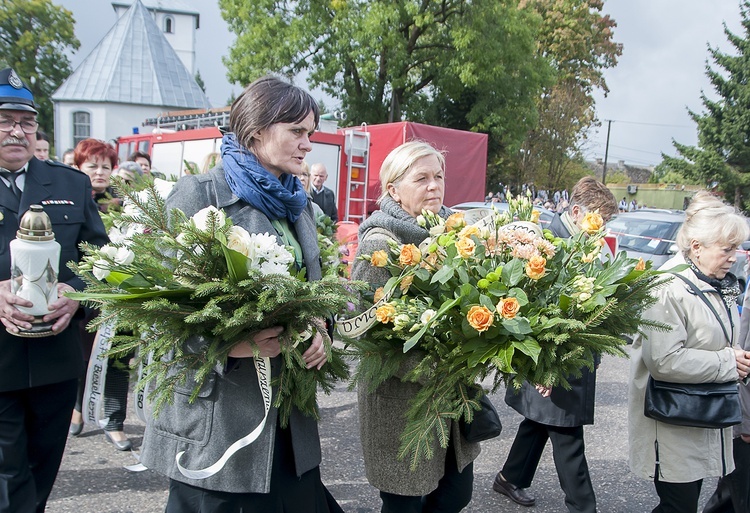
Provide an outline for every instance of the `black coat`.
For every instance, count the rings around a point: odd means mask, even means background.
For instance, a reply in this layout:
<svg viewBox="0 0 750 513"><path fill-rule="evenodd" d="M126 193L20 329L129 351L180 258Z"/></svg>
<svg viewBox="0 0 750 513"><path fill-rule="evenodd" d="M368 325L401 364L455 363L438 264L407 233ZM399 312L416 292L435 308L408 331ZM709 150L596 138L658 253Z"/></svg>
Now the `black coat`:
<svg viewBox="0 0 750 513"><path fill-rule="evenodd" d="M311 195L313 202L317 204L326 215L331 218L334 222L338 221L337 207L334 194L332 190L324 186L321 193L317 193L314 187L311 190Z"/></svg>
<svg viewBox="0 0 750 513"><path fill-rule="evenodd" d="M82 290L85 284L65 265L70 261L80 261L81 254L78 245L85 241L102 246L109 241L92 196L91 184L88 175L59 163L32 158L27 169L24 188L19 207L14 208L15 200L7 186L0 184L0 281L9 280L11 266L9 244L16 236L21 215L26 212L31 204L40 204L50 218L56 241L61 245L58 281L67 283L77 290ZM73 319L67 329L55 336L40 338L21 338L8 334L4 329L0 330L0 392L16 390L61 382L78 377L82 370L83 362L76 319Z"/></svg>
<svg viewBox="0 0 750 513"><path fill-rule="evenodd" d="M525 382L517 393L512 387L506 391L505 403L525 417L542 424L563 427L574 427L593 423L594 416L596 371L591 371L584 366L581 378L568 378L572 390L566 390L561 386L553 387L550 397L544 398L531 383ZM562 222L559 214L556 214L549 228L556 236L564 238L571 237L570 233Z"/></svg>

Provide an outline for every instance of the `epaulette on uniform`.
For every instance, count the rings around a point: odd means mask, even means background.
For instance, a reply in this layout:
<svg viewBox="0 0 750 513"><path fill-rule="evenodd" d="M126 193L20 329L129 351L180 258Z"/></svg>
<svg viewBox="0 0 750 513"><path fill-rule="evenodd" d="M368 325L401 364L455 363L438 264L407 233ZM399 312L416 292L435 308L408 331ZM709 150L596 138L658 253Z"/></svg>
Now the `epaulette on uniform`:
<svg viewBox="0 0 750 513"><path fill-rule="evenodd" d="M72 171L83 174L86 174L78 169L74 168L63 163L52 159L47 159L43 161L49 165L56 167L59 167L67 170Z"/></svg>

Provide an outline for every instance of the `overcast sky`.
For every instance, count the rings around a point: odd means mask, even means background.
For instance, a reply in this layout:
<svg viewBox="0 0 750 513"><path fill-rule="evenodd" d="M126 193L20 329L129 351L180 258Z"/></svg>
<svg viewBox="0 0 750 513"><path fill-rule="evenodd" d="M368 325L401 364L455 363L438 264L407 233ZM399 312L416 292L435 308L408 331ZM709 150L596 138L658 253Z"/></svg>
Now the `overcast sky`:
<svg viewBox="0 0 750 513"><path fill-rule="evenodd" d="M707 44L731 51L723 31L723 21L734 32L742 35L738 0L605 0L604 12L616 19L615 40L625 46L617 67L605 73L610 90L608 97L597 95L597 111L603 126L592 134L585 153L590 158L604 158L607 120L612 120L608 161L613 164L622 159L631 164L657 164L661 159L661 153L674 154L671 140L694 145L697 139L695 125L688 116L686 108L703 111L699 93L703 90L711 97L715 96L705 75ZM232 92L239 93L240 87L229 85L222 61L234 39L220 15L217 0L180 0L200 13L201 26L196 35L196 60L213 106L224 105ZM77 23L75 29L82 47L71 59L74 68L86 57L116 22L114 10L108 0L53 0L72 11Z"/></svg>

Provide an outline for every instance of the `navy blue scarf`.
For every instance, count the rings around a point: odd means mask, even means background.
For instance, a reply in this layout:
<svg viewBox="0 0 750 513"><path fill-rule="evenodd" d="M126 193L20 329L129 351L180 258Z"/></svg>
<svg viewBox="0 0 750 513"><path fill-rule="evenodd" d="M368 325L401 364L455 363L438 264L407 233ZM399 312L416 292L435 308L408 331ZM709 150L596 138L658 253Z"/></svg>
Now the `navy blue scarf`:
<svg viewBox="0 0 750 513"><path fill-rule="evenodd" d="M308 202L308 197L300 181L290 174L285 173L278 179L263 167L254 154L240 145L233 133L227 133L223 138L221 147L222 163L228 185L233 193L250 205L264 213L271 220L287 218L292 224L298 219Z"/></svg>

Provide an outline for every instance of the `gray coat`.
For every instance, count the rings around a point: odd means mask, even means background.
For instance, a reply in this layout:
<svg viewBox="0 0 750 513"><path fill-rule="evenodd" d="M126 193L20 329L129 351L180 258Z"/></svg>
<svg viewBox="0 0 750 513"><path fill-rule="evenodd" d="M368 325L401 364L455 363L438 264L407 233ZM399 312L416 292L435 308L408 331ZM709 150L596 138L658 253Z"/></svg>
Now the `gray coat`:
<svg viewBox="0 0 750 513"><path fill-rule="evenodd" d="M584 366L581 370L581 376L577 378L568 377L571 389L567 390L561 386L553 387L550 397L543 397L531 383L524 382L521 389L517 391L510 386L506 391L505 402L524 417L544 425L563 427L575 427L594 423L596 368L592 371ZM550 228L554 235L563 238L568 238L572 235L564 225L558 213L552 221Z"/></svg>
<svg viewBox="0 0 750 513"><path fill-rule="evenodd" d="M398 461L397 456L400 444L400 436L406 425L406 413L409 407L409 402L418 392L421 386L417 383L405 382L395 376L382 384L372 393L368 393L366 384L360 384L358 391L358 399L361 441L363 449L366 476L370 484L382 491L401 495L418 496L425 495L436 489L444 473L447 450L440 447L436 440L433 446L434 454L431 460L421 462L416 471L411 472L408 461ZM388 239L404 243L413 242L381 228L385 225L389 225L387 217L382 211L378 211L361 225L358 255L369 254L376 250L388 250ZM480 454L480 444L467 442L460 434L457 422L448 421L454 446L458 469L462 470ZM355 260L352 271L352 279L369 282L372 287L382 286L391 275L384 268L377 268L362 260ZM425 230L422 239L429 234ZM408 361L401 367L409 367ZM409 370L404 368L401 376ZM414 365L419 360L415 358ZM371 229L378 226L377 230Z"/></svg>
<svg viewBox="0 0 750 513"><path fill-rule="evenodd" d="M653 480L656 465L655 443L658 439L661 480L673 483L691 482L708 477L722 475L724 462L727 474L734 469L732 454L732 429L709 429L669 425L644 416L645 391L649 374L658 380L682 383L719 383L739 380L734 351L727 343L722 327L713 314L682 280L673 277L668 283L654 291L659 301L644 313L644 317L659 321L671 327L671 331L665 333L645 328L634 337L630 362L630 374L628 398L629 410L629 462L631 470L640 477ZM739 342L738 315L736 306L728 312L715 288L700 280L689 267L679 273L694 283L708 298L721 318L734 346ZM686 262L681 254L666 262L660 269L667 270Z"/></svg>
<svg viewBox="0 0 750 513"><path fill-rule="evenodd" d="M186 451L179 462L187 469L202 469L216 462L230 445L253 430L263 418L264 408L252 359L231 359L226 367L218 364L195 402L187 403L194 383L190 379L175 395L173 404L165 406L158 416L147 423L141 461L148 467L176 480L206 489L238 493L269 493L278 411L272 407L261 435L254 443L238 451L216 475L203 480L192 480L185 477L178 470L175 459L178 452ZM167 201L168 209L179 208L189 217L210 204L224 210L234 223L253 233L278 234L266 216L232 194L226 181L223 169L219 166L205 175L183 177L175 186ZM297 476L319 466L321 453L317 422L295 409L291 413L290 424ZM294 224L297 238L302 248L308 279L320 279L321 273L317 235L312 208L309 204ZM272 375L278 375L282 365L281 357L271 358Z"/></svg>

